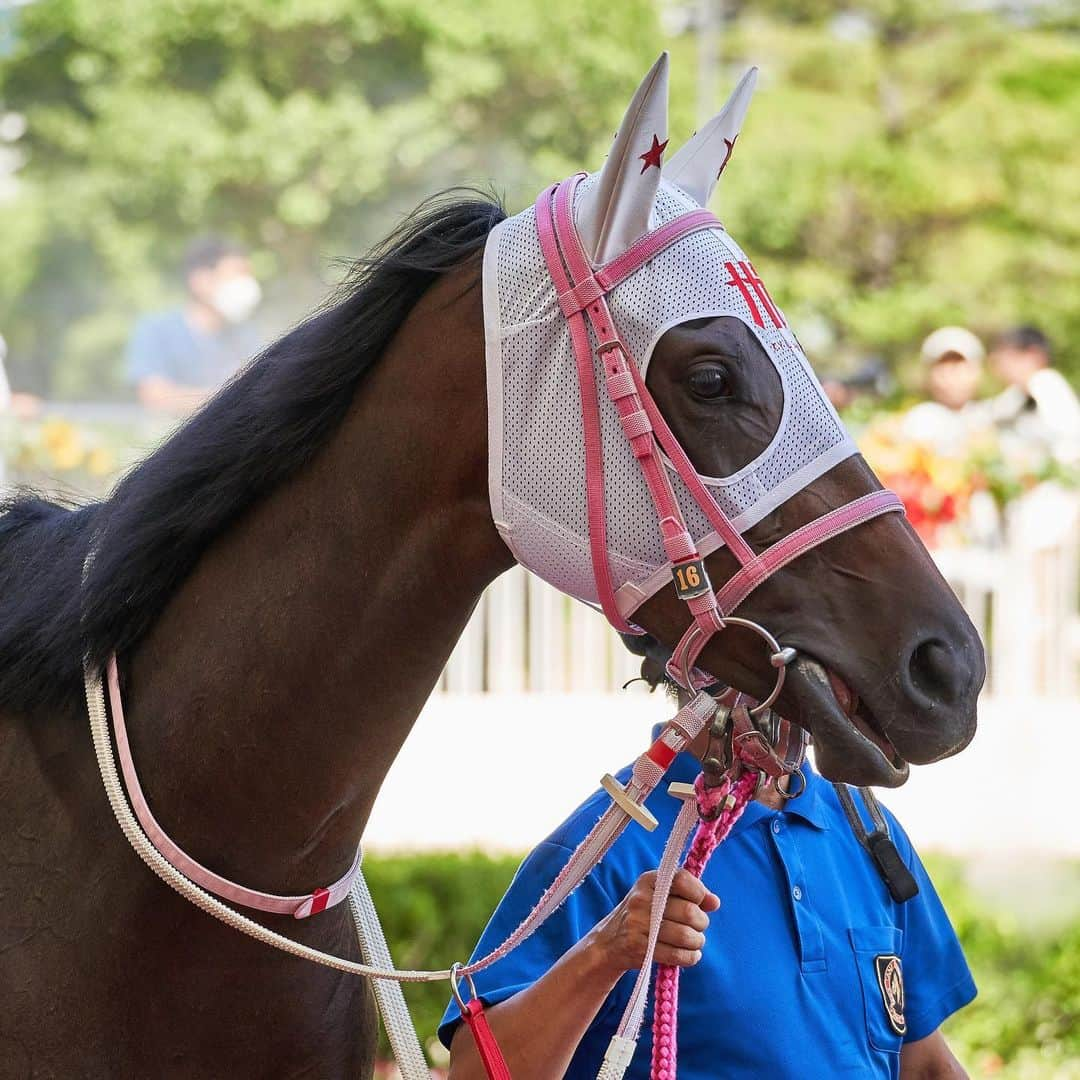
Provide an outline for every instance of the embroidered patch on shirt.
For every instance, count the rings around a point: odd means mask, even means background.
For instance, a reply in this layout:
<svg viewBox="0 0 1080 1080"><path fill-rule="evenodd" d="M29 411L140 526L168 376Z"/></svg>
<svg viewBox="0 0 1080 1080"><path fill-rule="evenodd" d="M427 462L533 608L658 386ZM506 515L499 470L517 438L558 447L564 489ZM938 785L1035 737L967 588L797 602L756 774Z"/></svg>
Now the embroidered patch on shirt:
<svg viewBox="0 0 1080 1080"><path fill-rule="evenodd" d="M905 997L901 963L899 957L889 954L877 955L874 960L877 979L884 1006L890 1025L896 1034L903 1036L906 1032L906 1021L904 1013Z"/></svg>

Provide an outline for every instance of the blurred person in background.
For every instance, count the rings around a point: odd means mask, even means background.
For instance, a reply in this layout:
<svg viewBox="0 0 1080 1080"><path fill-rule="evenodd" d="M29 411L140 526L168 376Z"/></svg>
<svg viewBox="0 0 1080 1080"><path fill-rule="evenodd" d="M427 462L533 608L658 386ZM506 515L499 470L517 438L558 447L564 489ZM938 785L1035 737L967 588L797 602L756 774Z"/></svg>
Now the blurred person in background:
<svg viewBox="0 0 1080 1080"><path fill-rule="evenodd" d="M1080 461L1080 404L1075 393L1063 375L1052 367L1052 350L1048 338L1037 327L1024 325L1011 329L998 338L992 354L993 372L1007 386L990 404L992 420L999 429L1039 446L1060 462L1071 465Z"/></svg>
<svg viewBox="0 0 1080 1080"><path fill-rule="evenodd" d="M195 240L187 249L183 265L187 298L183 306L142 317L135 326L127 350L128 375L144 408L179 416L193 411L260 349L260 338L250 320L262 296L260 286L253 274L248 254L242 247L216 236Z"/></svg>
<svg viewBox="0 0 1080 1080"><path fill-rule="evenodd" d="M886 396L891 390L892 380L885 361L880 356L872 356L865 359L855 371L848 375L822 375L822 386L830 402L838 412L848 409L861 399L878 400Z"/></svg>
<svg viewBox="0 0 1080 1080"><path fill-rule="evenodd" d="M929 399L913 407L903 419L903 432L906 438L924 445L943 455L952 455L960 452L969 439L973 430L986 424L984 412L975 404L982 375L985 350L977 336L964 327L950 326L933 331L923 342L920 353L924 371L924 387Z"/></svg>

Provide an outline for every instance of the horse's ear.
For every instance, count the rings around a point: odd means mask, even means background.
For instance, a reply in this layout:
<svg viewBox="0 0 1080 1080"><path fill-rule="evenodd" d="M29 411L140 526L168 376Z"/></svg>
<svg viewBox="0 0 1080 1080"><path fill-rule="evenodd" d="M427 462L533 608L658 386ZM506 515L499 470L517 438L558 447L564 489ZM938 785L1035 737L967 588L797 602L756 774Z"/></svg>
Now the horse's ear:
<svg viewBox="0 0 1080 1080"><path fill-rule="evenodd" d="M577 212L577 227L586 254L595 264L601 264L620 254L649 229L649 220L661 176L662 155L667 143L667 120L669 59L666 50L660 56L641 83L628 108L597 181L582 195Z"/></svg>
<svg viewBox="0 0 1080 1080"><path fill-rule="evenodd" d="M681 188L702 206L706 206L730 158L740 131L756 85L757 67L752 67L742 77L722 110L690 139L672 158L663 171L664 177Z"/></svg>

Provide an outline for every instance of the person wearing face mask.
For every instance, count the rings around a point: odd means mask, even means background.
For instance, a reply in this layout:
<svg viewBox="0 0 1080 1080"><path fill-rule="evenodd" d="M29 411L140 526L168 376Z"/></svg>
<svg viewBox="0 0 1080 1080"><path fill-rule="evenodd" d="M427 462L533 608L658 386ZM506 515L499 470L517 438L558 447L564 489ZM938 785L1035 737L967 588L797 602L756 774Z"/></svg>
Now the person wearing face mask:
<svg viewBox="0 0 1080 1080"><path fill-rule="evenodd" d="M194 410L260 348L260 339L250 319L262 296L245 249L218 237L207 237L195 241L188 247L183 264L187 297L183 306L142 317L135 326L127 349L128 374L143 407L181 417Z"/></svg>

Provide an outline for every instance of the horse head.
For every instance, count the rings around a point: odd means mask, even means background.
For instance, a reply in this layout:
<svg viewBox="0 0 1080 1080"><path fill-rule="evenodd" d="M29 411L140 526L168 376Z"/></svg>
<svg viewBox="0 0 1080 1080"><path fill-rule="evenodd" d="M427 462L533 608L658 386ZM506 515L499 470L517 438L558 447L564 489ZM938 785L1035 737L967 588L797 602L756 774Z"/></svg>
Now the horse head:
<svg viewBox="0 0 1080 1080"><path fill-rule="evenodd" d="M907 779L908 763L932 762L959 751L973 736L985 662L977 633L922 544L858 452L825 394L788 323L744 251L704 208L731 160L756 80L748 71L723 110L667 162L667 54L654 65L635 94L602 169L544 192L534 207L498 225L488 240L483 266L489 405L489 486L495 523L517 560L568 594L602 607L611 622L681 660L668 668L681 681L723 681L763 700L772 689L779 649L770 657L757 634L730 618L733 608L795 653L776 708L813 733L819 769L830 779L895 786ZM692 646L694 621L705 629Z"/></svg>

